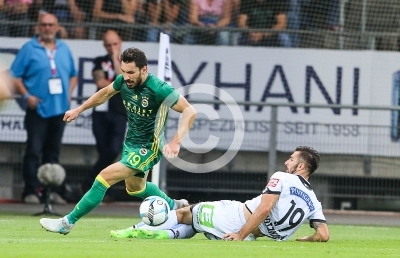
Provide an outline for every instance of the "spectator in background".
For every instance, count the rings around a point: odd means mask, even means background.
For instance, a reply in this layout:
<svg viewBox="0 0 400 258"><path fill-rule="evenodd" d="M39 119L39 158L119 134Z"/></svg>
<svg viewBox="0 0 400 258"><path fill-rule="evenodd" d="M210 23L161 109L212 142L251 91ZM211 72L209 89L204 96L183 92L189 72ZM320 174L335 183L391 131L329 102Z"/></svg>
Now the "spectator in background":
<svg viewBox="0 0 400 258"><path fill-rule="evenodd" d="M22 47L16 56L10 70L13 76L16 89L26 102L27 106L24 123L27 133L26 151L23 160L23 178L25 184L22 197L25 203L40 203L43 189L37 177L37 171L40 164L51 163L59 163L59 158L62 138L65 126L63 115L70 107L71 95L77 83L77 75L72 54L69 48L63 41L56 39L58 24L57 18L52 14L46 14L39 17L39 35L34 37ZM55 203L65 203L64 199L53 191L50 199Z"/></svg>
<svg viewBox="0 0 400 258"><path fill-rule="evenodd" d="M29 22L29 14L28 16L29 7L32 3L32 0L0 0L0 20L10 21L14 21ZM0 26L0 36L22 37L26 37L30 36L29 33L29 26L26 24L18 24L12 25L14 24L4 25L4 24Z"/></svg>
<svg viewBox="0 0 400 258"><path fill-rule="evenodd" d="M58 21L59 22L63 23L64 22L70 22L72 21L71 16L71 14L68 0L36 0L38 4L40 4L42 10L48 12L48 13L52 13L57 17Z"/></svg>
<svg viewBox="0 0 400 258"><path fill-rule="evenodd" d="M296 31L300 29L300 1L302 0L289 0L289 7L287 15L287 29L290 30ZM287 47L298 47L299 45L299 37L298 33L294 32L289 32L291 33L280 33L279 35L281 38L281 42L285 43L287 42L291 44L285 44L282 46Z"/></svg>
<svg viewBox="0 0 400 258"><path fill-rule="evenodd" d="M143 22L146 24L157 26L160 24L160 21L162 9L162 5L161 0L144 0L142 6L144 14L146 18L147 19ZM151 28L147 30L146 35L146 41L152 42L156 42L158 41L158 37L159 31L157 28Z"/></svg>
<svg viewBox="0 0 400 258"><path fill-rule="evenodd" d="M64 23L65 22L72 22L72 19L71 14L69 8L68 0L34 0L35 2L36 7L38 11L38 16L39 16L50 13L54 14L57 18L58 22ZM57 33L57 37L59 38L66 39L69 37L69 33L71 29L70 27L66 27L62 26L59 23L59 29ZM38 32L38 27L37 25L34 29L35 34L39 33Z"/></svg>
<svg viewBox="0 0 400 258"><path fill-rule="evenodd" d="M69 0L69 5L71 13L74 23L89 22L92 20L92 15L94 3L94 0ZM85 27L81 26L74 26L71 31L73 38L79 39L83 39L87 38L87 32Z"/></svg>
<svg viewBox="0 0 400 258"><path fill-rule="evenodd" d="M101 0L95 0L94 4L93 13L93 21L105 23L116 24L121 24L126 25L135 23L135 15L138 6L137 1L133 0L117 0L113 1ZM132 40L132 28L126 27L117 28L115 29L124 40ZM96 34L99 35L103 35L105 30L99 27ZM110 28L114 28L111 25Z"/></svg>
<svg viewBox="0 0 400 258"><path fill-rule="evenodd" d="M242 28L261 29L266 29L285 30L287 25L287 16L286 16L288 5L286 0L241 0L241 5L238 23L238 27ZM258 46L272 46L277 47L289 43L281 43L278 32L250 32L246 33L242 33L239 45Z"/></svg>
<svg viewBox="0 0 400 258"><path fill-rule="evenodd" d="M321 1L317 0L300 0L300 29L313 31L318 30L329 30L338 31L340 28L339 24L340 8L340 0ZM314 34L302 34L300 44L301 47L318 48L324 47L325 39L325 34Z"/></svg>
<svg viewBox="0 0 400 258"><path fill-rule="evenodd" d="M82 1L76 0L36 0L36 4L38 5L38 9L44 12L49 13L53 13L57 18L59 22L64 23L64 22L69 23L78 23L87 21L91 21L93 6L93 0ZM60 25L61 31L61 38L67 38L70 34L72 38L82 39L86 37L86 31L84 27L80 26L69 26L65 29Z"/></svg>
<svg viewBox="0 0 400 258"><path fill-rule="evenodd" d="M160 22L164 27L162 31L170 35L172 42L181 42L183 33L176 27L182 25L187 22L187 5L185 4L185 0L161 0L161 9ZM147 42L158 42L159 40L160 29L156 28L150 28L147 33ZM186 18L185 15L185 10L186 12Z"/></svg>
<svg viewBox="0 0 400 258"><path fill-rule="evenodd" d="M189 12L189 24L200 27L217 28L221 28L229 26L231 21L232 13L232 0L191 0ZM230 31L224 31L208 30L206 31L199 31L191 32L186 35L184 43L187 44L208 44L225 45L229 45L230 41Z"/></svg>
<svg viewBox="0 0 400 258"><path fill-rule="evenodd" d="M68 38L68 32L66 28L62 26L58 25L58 28L56 32L56 36L57 38L66 39ZM43 17L45 15L50 14L49 12L42 10L41 9L38 13L38 21L40 21L41 17ZM38 35L40 32L40 27L39 25L35 25L33 29L34 35Z"/></svg>
<svg viewBox="0 0 400 258"><path fill-rule="evenodd" d="M237 27L238 25L238 17L240 12L240 8L241 0L231 0L232 4L232 12L231 21L229 27ZM230 32L230 36L231 44L233 45L237 45L239 37L242 34L239 32Z"/></svg>
<svg viewBox="0 0 400 258"><path fill-rule="evenodd" d="M92 128L96 141L96 147L98 154L98 159L90 172L89 170L82 183L82 188L83 192L87 192L91 187L97 175L105 168L115 162L122 149L126 130L127 122L126 111L120 93L117 93L107 102L100 106L94 108L92 115ZM120 65L120 59L122 40L116 31L112 30L108 30L103 36L103 43L107 53L105 56L100 56L95 58L92 73L93 79L98 89L99 90L107 86L116 79L121 72ZM113 194L110 188L103 201L113 201Z"/></svg>

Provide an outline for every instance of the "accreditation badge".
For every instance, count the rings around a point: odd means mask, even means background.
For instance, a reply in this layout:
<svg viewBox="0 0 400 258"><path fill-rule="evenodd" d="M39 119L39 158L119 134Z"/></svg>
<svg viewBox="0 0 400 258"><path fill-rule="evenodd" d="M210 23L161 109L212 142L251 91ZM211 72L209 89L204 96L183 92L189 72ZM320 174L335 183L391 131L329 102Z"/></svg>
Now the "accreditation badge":
<svg viewBox="0 0 400 258"><path fill-rule="evenodd" d="M60 78L50 78L48 82L49 90L50 94L62 94L63 92L62 83Z"/></svg>

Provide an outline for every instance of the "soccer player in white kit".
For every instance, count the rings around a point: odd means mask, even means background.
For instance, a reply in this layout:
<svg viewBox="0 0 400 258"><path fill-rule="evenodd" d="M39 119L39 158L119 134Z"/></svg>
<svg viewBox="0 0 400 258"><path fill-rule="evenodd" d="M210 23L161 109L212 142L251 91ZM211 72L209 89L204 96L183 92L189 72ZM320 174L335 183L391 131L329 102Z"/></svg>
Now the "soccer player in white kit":
<svg viewBox="0 0 400 258"><path fill-rule="evenodd" d="M295 233L305 220L309 220L310 226L316 230L313 235L295 239L299 241L325 242L329 240L329 233L322 207L308 181L311 174L318 168L320 157L317 151L307 146L299 146L285 163L286 172L277 172L272 175L262 194L244 203L226 200L211 202L203 202L187 207L179 209L170 214L168 221L160 226L154 227L144 226L123 230L111 231L111 235L115 237L125 237L158 239L187 237L192 235L189 227L182 227L183 234L179 234L177 224L191 225L196 232L205 234L208 239L239 240L254 240L258 237L265 236L277 241L283 241L288 239Z"/></svg>

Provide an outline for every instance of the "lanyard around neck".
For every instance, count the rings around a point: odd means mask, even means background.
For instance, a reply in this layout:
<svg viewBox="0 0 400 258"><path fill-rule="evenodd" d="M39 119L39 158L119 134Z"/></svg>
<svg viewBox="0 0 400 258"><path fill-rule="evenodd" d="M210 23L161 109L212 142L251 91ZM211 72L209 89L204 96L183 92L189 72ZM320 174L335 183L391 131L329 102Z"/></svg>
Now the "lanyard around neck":
<svg viewBox="0 0 400 258"><path fill-rule="evenodd" d="M56 75L56 64L54 59L56 51L56 46L53 47L55 48L51 50L45 47L45 45L43 41L39 36L38 39L38 40L41 45L45 48L47 56L48 56L50 64L52 76L55 77Z"/></svg>
<svg viewBox="0 0 400 258"><path fill-rule="evenodd" d="M55 48L52 50L50 50L46 48L46 52L50 62L51 72L53 77L57 76L56 75L56 64L54 59L56 51L56 48Z"/></svg>

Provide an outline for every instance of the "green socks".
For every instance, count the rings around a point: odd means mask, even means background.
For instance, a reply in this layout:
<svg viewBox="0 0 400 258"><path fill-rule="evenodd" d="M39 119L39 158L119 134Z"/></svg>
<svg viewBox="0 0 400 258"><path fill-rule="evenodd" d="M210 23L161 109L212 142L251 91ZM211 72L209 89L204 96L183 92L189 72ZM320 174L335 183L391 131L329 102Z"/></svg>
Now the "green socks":
<svg viewBox="0 0 400 258"><path fill-rule="evenodd" d="M107 190L110 186L108 184L101 176L97 176L91 188L81 199L77 204L72 212L67 215L68 220L71 224L75 224L80 218L87 214L91 211L101 203ZM136 196L142 199L151 196L159 196L165 199L169 205L171 211L174 207L175 201L169 197L163 192L154 184L150 182L147 182L145 187L143 190L136 192L127 192L132 196Z"/></svg>
<svg viewBox="0 0 400 258"><path fill-rule="evenodd" d="M168 196L162 191L153 183L149 182L146 182L146 184L145 188L139 191L135 192L131 192L127 191L129 195L138 197L142 199L144 199L150 196L158 196L164 198L167 202L171 210L174 208L175 202L175 201Z"/></svg>
<svg viewBox="0 0 400 258"><path fill-rule="evenodd" d="M68 220L71 224L75 224L80 218L87 214L91 211L101 203L107 190L110 186L108 184L101 176L97 176L91 188L81 199L77 204L72 212L67 215Z"/></svg>

